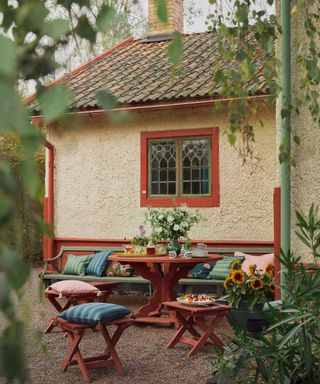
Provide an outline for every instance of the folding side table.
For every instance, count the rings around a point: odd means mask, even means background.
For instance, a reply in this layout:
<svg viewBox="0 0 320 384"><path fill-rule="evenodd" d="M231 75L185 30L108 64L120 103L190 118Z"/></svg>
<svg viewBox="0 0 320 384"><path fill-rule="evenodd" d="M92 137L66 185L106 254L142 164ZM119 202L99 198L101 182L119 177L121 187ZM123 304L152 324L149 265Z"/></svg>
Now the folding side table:
<svg viewBox="0 0 320 384"><path fill-rule="evenodd" d="M168 308L168 309L175 312L175 315L180 325L178 330L167 346L167 348L172 348L179 342L193 346L188 355L189 356L195 355L201 348L204 344L213 344L221 348L224 345L220 338L214 333L216 329L232 308L231 306L219 304L215 304L208 306L193 306L179 303L178 301L169 301L162 304ZM188 330L192 337L187 337L183 336Z"/></svg>

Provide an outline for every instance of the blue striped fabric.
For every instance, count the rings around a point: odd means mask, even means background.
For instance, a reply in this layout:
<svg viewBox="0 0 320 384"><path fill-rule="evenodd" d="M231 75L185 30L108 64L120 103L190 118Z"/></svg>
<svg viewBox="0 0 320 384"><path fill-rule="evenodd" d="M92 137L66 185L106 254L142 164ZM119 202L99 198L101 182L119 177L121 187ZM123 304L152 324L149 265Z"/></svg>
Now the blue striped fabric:
<svg viewBox="0 0 320 384"><path fill-rule="evenodd" d="M96 253L88 265L86 269L86 275L90 275L94 276L101 277L105 269L108 262L108 256L112 254L115 251L111 250L107 250L109 251L103 251Z"/></svg>
<svg viewBox="0 0 320 384"><path fill-rule="evenodd" d="M126 307L114 304L93 302L91 303L81 304L70 308L60 313L58 317L62 317L65 320L72 323L85 324L96 324L100 322L104 324L109 322L115 320L122 318L130 314L131 310Z"/></svg>

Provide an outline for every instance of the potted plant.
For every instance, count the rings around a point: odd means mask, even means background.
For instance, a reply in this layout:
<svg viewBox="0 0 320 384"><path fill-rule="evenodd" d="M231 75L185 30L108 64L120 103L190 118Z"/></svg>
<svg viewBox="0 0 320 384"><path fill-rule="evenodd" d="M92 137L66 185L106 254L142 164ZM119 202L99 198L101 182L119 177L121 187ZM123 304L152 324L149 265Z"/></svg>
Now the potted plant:
<svg viewBox="0 0 320 384"><path fill-rule="evenodd" d="M263 310L264 304L274 299L275 286L274 285L274 267L272 263L269 263L264 270L259 270L256 265L250 265L248 274L243 270L240 262L234 261L230 267L230 273L223 283L227 294L223 299L229 301L227 302L235 308L228 314L228 320L231 326L253 333L257 333L267 326L266 316Z"/></svg>
<svg viewBox="0 0 320 384"><path fill-rule="evenodd" d="M150 223L152 231L152 236L155 240L162 241L164 240L169 241L169 249L176 251L179 255L181 248L179 239L188 239L188 234L193 225L199 222L202 218L200 214L197 211L193 213L189 212L186 205L182 205L169 210L149 208L145 219Z"/></svg>

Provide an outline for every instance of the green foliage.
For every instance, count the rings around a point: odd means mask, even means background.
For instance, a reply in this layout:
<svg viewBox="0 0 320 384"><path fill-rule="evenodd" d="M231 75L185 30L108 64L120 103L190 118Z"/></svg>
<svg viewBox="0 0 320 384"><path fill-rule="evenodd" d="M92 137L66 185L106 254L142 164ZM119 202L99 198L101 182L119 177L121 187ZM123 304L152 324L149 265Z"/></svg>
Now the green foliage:
<svg viewBox="0 0 320 384"><path fill-rule="evenodd" d="M313 270L304 266L300 257L296 257L289 251L286 255L282 253L280 260L284 274L284 283L282 287L284 301L280 306L270 306L269 327L265 332L258 337L252 338L247 335L237 335L228 346L218 355L218 359L213 360L213 373L218 375L220 382L227 378L232 378L236 384L242 368L249 371L254 367L256 381L259 377L263 383L274 384L318 384L320 377L320 329L319 325L320 311L320 269ZM308 221L300 214L298 214L298 229L309 227L308 231L312 231L316 224L314 220L316 213L313 207L310 208ZM305 242L307 246L312 249L311 242ZM230 359L230 351L235 353Z"/></svg>
<svg viewBox="0 0 320 384"><path fill-rule="evenodd" d="M171 40L168 46L167 51L169 58L174 66L178 68L181 64L183 59L183 43L180 32L173 32L171 36Z"/></svg>
<svg viewBox="0 0 320 384"><path fill-rule="evenodd" d="M317 204L316 208L313 203L310 208L307 216L304 216L301 212L296 211L297 223L298 230L295 232L298 237L310 250L314 258L314 262L316 263L319 261L320 253L320 222L319 207Z"/></svg>

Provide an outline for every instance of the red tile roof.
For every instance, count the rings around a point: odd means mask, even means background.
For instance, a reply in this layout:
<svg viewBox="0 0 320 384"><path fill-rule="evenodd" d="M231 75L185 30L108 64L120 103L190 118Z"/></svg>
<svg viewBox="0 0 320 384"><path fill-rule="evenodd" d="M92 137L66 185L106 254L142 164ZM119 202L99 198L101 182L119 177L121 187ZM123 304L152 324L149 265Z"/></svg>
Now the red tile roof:
<svg viewBox="0 0 320 384"><path fill-rule="evenodd" d="M184 100L219 96L219 87L212 82L213 69L218 65L223 67L223 59L219 55L217 36L213 33L202 33L183 35L184 45L183 64L174 77L172 73L172 65L169 61L166 50L170 41L148 42L142 39L135 40L131 38L126 40L122 43L62 78L59 82L64 81L72 91L73 101L70 106L70 110L79 110L95 108L99 108L95 96L96 91L100 89L107 89L116 95L120 103L126 105L130 104ZM261 65L257 73L258 85L255 94L267 94L266 86L263 76L263 68ZM37 110L37 104L32 104L31 109Z"/></svg>

